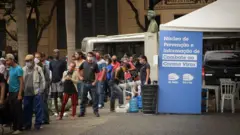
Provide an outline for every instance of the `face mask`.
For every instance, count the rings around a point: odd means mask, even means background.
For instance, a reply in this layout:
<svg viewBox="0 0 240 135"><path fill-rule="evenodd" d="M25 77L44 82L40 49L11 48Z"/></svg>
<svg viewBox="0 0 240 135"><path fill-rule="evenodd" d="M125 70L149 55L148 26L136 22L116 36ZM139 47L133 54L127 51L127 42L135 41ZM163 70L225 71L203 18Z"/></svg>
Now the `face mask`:
<svg viewBox="0 0 240 135"><path fill-rule="evenodd" d="M32 63L30 62L26 62L26 66L29 68L32 67Z"/></svg>
<svg viewBox="0 0 240 135"><path fill-rule="evenodd" d="M109 65L109 62L106 62L107 65Z"/></svg>
<svg viewBox="0 0 240 135"><path fill-rule="evenodd" d="M115 64L116 60L116 59L114 59L113 61Z"/></svg>
<svg viewBox="0 0 240 135"><path fill-rule="evenodd" d="M36 58L34 60L35 64L39 64L40 60Z"/></svg>

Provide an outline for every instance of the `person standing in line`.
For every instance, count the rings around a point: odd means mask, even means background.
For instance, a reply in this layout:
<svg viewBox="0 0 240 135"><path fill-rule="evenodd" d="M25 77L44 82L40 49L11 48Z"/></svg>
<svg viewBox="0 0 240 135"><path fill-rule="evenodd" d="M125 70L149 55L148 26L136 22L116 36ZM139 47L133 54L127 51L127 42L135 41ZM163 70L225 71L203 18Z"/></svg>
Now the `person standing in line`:
<svg viewBox="0 0 240 135"><path fill-rule="evenodd" d="M106 70L106 75L107 79L106 77L107 82L106 80L107 84L106 82L106 88L107 90L105 94L106 98L109 97L111 97L111 90L109 86L109 83L112 77L113 67L111 64L112 62L111 58L106 58L105 60L107 65Z"/></svg>
<svg viewBox="0 0 240 135"><path fill-rule="evenodd" d="M97 77L97 73L99 73L99 71L97 63L94 62L94 53L90 52L88 52L87 57L87 61L86 61L79 67L80 75L80 80L84 81L83 82L83 89L80 107L80 112L79 117L83 117L85 116L86 106L88 92L92 91L91 92L91 93L93 104L93 110L96 117L100 117L98 110L98 106L99 96L97 91L96 90Z"/></svg>
<svg viewBox="0 0 240 135"><path fill-rule="evenodd" d="M115 55L112 56L112 61L113 71L114 71L121 66L120 65L120 64L117 60L117 56Z"/></svg>
<svg viewBox="0 0 240 135"><path fill-rule="evenodd" d="M6 64L10 67L9 72L9 77L8 81L9 85L9 93L8 97L10 108L10 112L13 119L13 131L15 131L11 134L17 134L21 133L23 121L22 103L23 85L23 72L22 68L18 65L16 63L13 54L7 54L6 57Z"/></svg>
<svg viewBox="0 0 240 135"><path fill-rule="evenodd" d="M151 84L150 75L150 66L147 60L147 57L143 55L139 57L139 60L142 65L141 69L140 70L140 77L141 85L144 85Z"/></svg>
<svg viewBox="0 0 240 135"><path fill-rule="evenodd" d="M52 86L51 90L52 96L54 99L54 103L57 115L58 117L59 113L58 102L58 98L60 98L62 104L63 98L63 88L61 80L62 78L63 73L66 69L66 66L67 64L65 60L60 60L60 53L58 49L56 49L52 52L54 52L54 61L53 59L50 63L50 69L52 73Z"/></svg>
<svg viewBox="0 0 240 135"><path fill-rule="evenodd" d="M76 65L75 62L71 62L68 68L68 71L65 71L63 74L62 83L63 81L64 90L64 94L62 106L60 116L59 115L58 120L62 120L63 115L64 113L65 107L68 101L69 97L71 97L72 107L72 115L71 119L75 119L77 103L78 100L77 91L78 93L77 88L78 76L78 72L76 71L75 70Z"/></svg>
<svg viewBox="0 0 240 135"><path fill-rule="evenodd" d="M36 64L36 59L34 64L34 56L32 55L27 55L25 58L26 66L23 67L23 71L24 89L24 124L25 130L30 130L32 126L32 120L33 110L34 110L36 115L35 120L35 129L39 130L42 124L43 120L43 107L42 94L44 93L45 87L45 79L43 71L41 67Z"/></svg>
<svg viewBox="0 0 240 135"><path fill-rule="evenodd" d="M97 79L97 91L99 95L99 104L98 106L100 109L104 107L104 103L106 84L106 66L107 66L106 62L102 57L102 56L98 51L96 54L96 58L98 66L99 71Z"/></svg>
<svg viewBox="0 0 240 135"><path fill-rule="evenodd" d="M76 59L75 61L76 65L75 67L75 71L79 72L79 68L85 60L84 59L84 54L81 52L75 52L75 55L74 55ZM77 83L78 97L79 99L81 96L81 91L82 81L79 79L78 83ZM78 79L80 77L78 73Z"/></svg>
<svg viewBox="0 0 240 135"><path fill-rule="evenodd" d="M47 63L44 62L44 59L45 55L41 55L43 54L38 52L36 53L35 54L35 58L34 60L35 64L41 67L44 75L45 81L46 83L45 84L46 88L45 86L43 93L41 94L43 103L43 122L41 123L45 124L49 124L50 122L49 117L48 100L49 91L50 85L50 71L48 67Z"/></svg>
<svg viewBox="0 0 240 135"><path fill-rule="evenodd" d="M119 84L124 83L124 74L130 67L130 65L126 63L123 63L123 65L119 67L114 71L113 72L112 79L109 84L110 86L111 92L110 107L110 111L113 112L115 111L115 99L118 98L119 104L119 108L123 108L125 107L124 105L123 92L121 88L120 89Z"/></svg>

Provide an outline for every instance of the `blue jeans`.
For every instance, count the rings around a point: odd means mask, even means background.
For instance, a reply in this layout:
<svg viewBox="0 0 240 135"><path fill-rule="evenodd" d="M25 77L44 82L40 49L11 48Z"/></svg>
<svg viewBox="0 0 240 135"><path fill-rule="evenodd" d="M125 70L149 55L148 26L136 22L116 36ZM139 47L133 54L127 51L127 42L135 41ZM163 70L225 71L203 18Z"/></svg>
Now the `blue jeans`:
<svg viewBox="0 0 240 135"><path fill-rule="evenodd" d="M105 81L101 82L99 82L101 81L97 82L97 91L99 95L99 102L98 100L99 104L100 105L104 106L105 90L106 85L105 87Z"/></svg>
<svg viewBox="0 0 240 135"><path fill-rule="evenodd" d="M79 100L81 97L82 87L83 83L84 82L80 81L77 83L78 95Z"/></svg>
<svg viewBox="0 0 240 135"><path fill-rule="evenodd" d="M97 91L96 90L96 86L94 86L90 83L83 83L82 88L81 102L80 105L80 113L85 113L87 100L88 100L87 98L88 92L92 92L91 93L93 104L93 110L94 112L98 112L98 106L99 96Z"/></svg>
<svg viewBox="0 0 240 135"><path fill-rule="evenodd" d="M35 113L36 114L35 121L35 128L38 128L39 129L42 123L43 119L43 111L42 107L43 108L42 104L43 104L41 95L36 95L34 96L25 96L24 99L24 126L27 128L31 128L32 124L33 107L34 107Z"/></svg>

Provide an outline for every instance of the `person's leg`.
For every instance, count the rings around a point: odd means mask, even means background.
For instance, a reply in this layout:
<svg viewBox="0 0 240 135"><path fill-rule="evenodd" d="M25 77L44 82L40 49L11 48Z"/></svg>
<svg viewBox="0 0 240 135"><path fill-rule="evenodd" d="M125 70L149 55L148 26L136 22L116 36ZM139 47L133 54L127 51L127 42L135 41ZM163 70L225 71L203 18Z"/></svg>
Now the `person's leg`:
<svg viewBox="0 0 240 135"><path fill-rule="evenodd" d="M73 94L71 95L72 107L72 117L74 118L76 114L76 109L78 98L78 96L76 92L75 94Z"/></svg>
<svg viewBox="0 0 240 135"><path fill-rule="evenodd" d="M80 81L77 83L78 95L79 100L81 97L81 93L82 87L81 89L82 83Z"/></svg>
<svg viewBox="0 0 240 135"><path fill-rule="evenodd" d="M93 107L93 111L96 112L98 112L99 96L99 95L97 91L96 90L96 86L90 86L90 88L92 95L93 106L91 107Z"/></svg>
<svg viewBox="0 0 240 135"><path fill-rule="evenodd" d="M43 118L43 103L41 95L35 95L34 98L35 115L36 116L35 119L35 129L38 129L39 130L42 124Z"/></svg>
<svg viewBox="0 0 240 135"><path fill-rule="evenodd" d="M33 107L33 96L25 96L24 99L24 125L25 129L31 129L32 125L32 121Z"/></svg>
<svg viewBox="0 0 240 135"><path fill-rule="evenodd" d="M69 95L65 93L64 93L62 106L61 109L60 115L58 119L61 120L63 116L65 109L65 107L68 101L69 97Z"/></svg>
<svg viewBox="0 0 240 135"><path fill-rule="evenodd" d="M110 111L115 111L115 102L116 94L114 86L114 83L113 82L109 82L109 87L111 92L110 103Z"/></svg>
<svg viewBox="0 0 240 135"><path fill-rule="evenodd" d="M18 100L17 98L18 92L16 93L15 104L15 112L16 118L17 122L16 120L17 126L17 130L22 130L23 124L23 111L22 104L22 100Z"/></svg>
<svg viewBox="0 0 240 135"><path fill-rule="evenodd" d="M80 106L80 115L78 116L84 116L85 115L85 111L87 99L87 97L89 89L88 89L86 84L85 83L81 86L83 86L82 89L81 101Z"/></svg>
<svg viewBox="0 0 240 135"><path fill-rule="evenodd" d="M102 108L104 105L104 88L103 90L104 86L103 88L103 82L97 82L96 90L98 91L96 91L99 96L98 105L99 108Z"/></svg>
<svg viewBox="0 0 240 135"><path fill-rule="evenodd" d="M58 104L57 97L58 99L57 87L57 83L52 83L52 96L54 100L55 112L56 110L57 115L59 115Z"/></svg>
<svg viewBox="0 0 240 135"><path fill-rule="evenodd" d="M43 104L43 124L49 124L49 115L48 100L48 93L44 93L42 96Z"/></svg>
<svg viewBox="0 0 240 135"><path fill-rule="evenodd" d="M116 84L114 84L115 91L118 98L119 103L119 107L120 106L124 104L124 102L123 99L124 101L123 96L123 92L121 88Z"/></svg>

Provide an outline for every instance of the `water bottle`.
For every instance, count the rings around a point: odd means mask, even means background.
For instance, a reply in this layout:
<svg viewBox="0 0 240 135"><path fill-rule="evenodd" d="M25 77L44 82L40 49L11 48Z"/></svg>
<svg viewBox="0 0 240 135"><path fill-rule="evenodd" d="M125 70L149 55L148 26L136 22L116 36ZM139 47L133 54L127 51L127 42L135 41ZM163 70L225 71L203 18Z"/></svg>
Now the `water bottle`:
<svg viewBox="0 0 240 135"><path fill-rule="evenodd" d="M137 98L135 97L134 97L130 100L129 105L129 112L132 113L137 113L139 111L138 108Z"/></svg>
<svg viewBox="0 0 240 135"><path fill-rule="evenodd" d="M142 109L142 96L137 96L138 108L141 109Z"/></svg>

